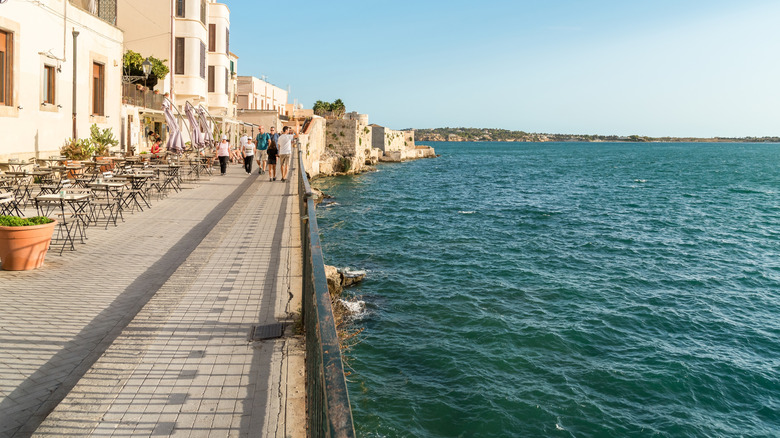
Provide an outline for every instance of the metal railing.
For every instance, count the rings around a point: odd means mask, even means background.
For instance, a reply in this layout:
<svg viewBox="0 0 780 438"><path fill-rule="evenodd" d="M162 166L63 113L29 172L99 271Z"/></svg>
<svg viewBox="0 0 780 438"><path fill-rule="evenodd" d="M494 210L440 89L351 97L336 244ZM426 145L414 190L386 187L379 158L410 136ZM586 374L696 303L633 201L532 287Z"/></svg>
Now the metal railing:
<svg viewBox="0 0 780 438"><path fill-rule="evenodd" d="M303 286L302 309L304 321L306 349L307 422L308 436L313 437L330 437L347 438L355 436L351 409L342 362L340 348L328 289L312 191L304 167L303 155L299 149L298 155L299 169L298 185L299 189L299 204L301 220L301 240L303 251Z"/></svg>
<svg viewBox="0 0 780 438"><path fill-rule="evenodd" d="M122 85L122 97L123 103L156 110L162 111L163 106L164 96L160 94L154 94L153 92L146 90L139 90L136 84L124 83Z"/></svg>

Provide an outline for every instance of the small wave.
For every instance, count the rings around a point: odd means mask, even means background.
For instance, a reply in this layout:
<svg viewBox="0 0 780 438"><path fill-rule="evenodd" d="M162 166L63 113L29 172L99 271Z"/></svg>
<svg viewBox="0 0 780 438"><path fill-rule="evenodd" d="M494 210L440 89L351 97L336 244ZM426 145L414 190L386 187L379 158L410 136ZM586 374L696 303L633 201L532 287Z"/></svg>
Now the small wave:
<svg viewBox="0 0 780 438"><path fill-rule="evenodd" d="M635 179L634 182L641 183L645 183L648 181L644 179Z"/></svg>
<svg viewBox="0 0 780 438"><path fill-rule="evenodd" d="M325 208L330 207L341 205L337 202L324 202L320 205Z"/></svg>
<svg viewBox="0 0 780 438"><path fill-rule="evenodd" d="M366 309L365 301L357 299L348 300L342 299L338 300L341 304L349 313L352 319L358 320L362 319L366 317L368 313Z"/></svg>
<svg viewBox="0 0 780 438"><path fill-rule="evenodd" d="M474 214L477 212L475 211L458 211L459 214Z"/></svg>

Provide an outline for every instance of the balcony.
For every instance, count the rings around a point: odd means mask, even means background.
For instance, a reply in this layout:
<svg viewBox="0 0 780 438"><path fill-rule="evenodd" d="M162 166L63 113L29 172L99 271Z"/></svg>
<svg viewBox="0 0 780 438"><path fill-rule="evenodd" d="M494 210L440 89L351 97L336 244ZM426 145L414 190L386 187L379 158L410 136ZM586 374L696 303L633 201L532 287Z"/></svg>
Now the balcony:
<svg viewBox="0 0 780 438"><path fill-rule="evenodd" d="M70 0L70 4L91 14L112 25L116 26L117 10L117 0Z"/></svg>
<svg viewBox="0 0 780 438"><path fill-rule="evenodd" d="M150 109L161 111L163 107L164 96L160 94L156 94L146 89L140 90L138 85L134 84L122 83L122 102L127 104Z"/></svg>

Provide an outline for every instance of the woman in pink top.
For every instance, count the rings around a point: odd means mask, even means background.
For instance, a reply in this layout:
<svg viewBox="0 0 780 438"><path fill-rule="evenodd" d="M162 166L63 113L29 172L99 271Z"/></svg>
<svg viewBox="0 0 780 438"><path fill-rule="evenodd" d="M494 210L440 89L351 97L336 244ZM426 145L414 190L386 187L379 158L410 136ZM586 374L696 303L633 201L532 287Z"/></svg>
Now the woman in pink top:
<svg viewBox="0 0 780 438"><path fill-rule="evenodd" d="M227 165L230 154L229 145L226 135L223 135L221 142L217 146L217 155L219 160L221 173L223 177L226 173Z"/></svg>

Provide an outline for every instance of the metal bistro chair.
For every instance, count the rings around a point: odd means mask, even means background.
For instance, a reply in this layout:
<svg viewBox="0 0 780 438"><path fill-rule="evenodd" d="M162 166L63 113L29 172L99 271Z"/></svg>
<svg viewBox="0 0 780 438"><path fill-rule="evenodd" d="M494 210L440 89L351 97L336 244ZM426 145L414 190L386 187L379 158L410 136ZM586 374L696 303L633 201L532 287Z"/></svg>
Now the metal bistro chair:
<svg viewBox="0 0 780 438"><path fill-rule="evenodd" d="M23 215L20 209L13 193L4 191L5 192L0 192L0 215L14 215L20 217L24 216Z"/></svg>
<svg viewBox="0 0 780 438"><path fill-rule="evenodd" d="M71 218L76 222L75 229L79 234L79 238L82 244L87 239L86 232L88 227L92 224L97 222L95 215L95 211L93 201L94 195L91 189L87 188L72 187L64 190L66 194L74 194L72 195L83 194L88 196L84 201L80 201L76 203L72 203L73 210L70 214Z"/></svg>
<svg viewBox="0 0 780 438"><path fill-rule="evenodd" d="M108 228L109 223L113 223L116 228L119 217L124 222L122 214L122 201L124 194L125 185L123 184L114 188L105 186L105 195L98 195L93 192L95 196L93 200L95 217L96 221L103 219L107 222L104 228ZM104 183L114 182L119 183L127 183L119 179L113 178L113 172L108 172L103 172L102 177Z"/></svg>

